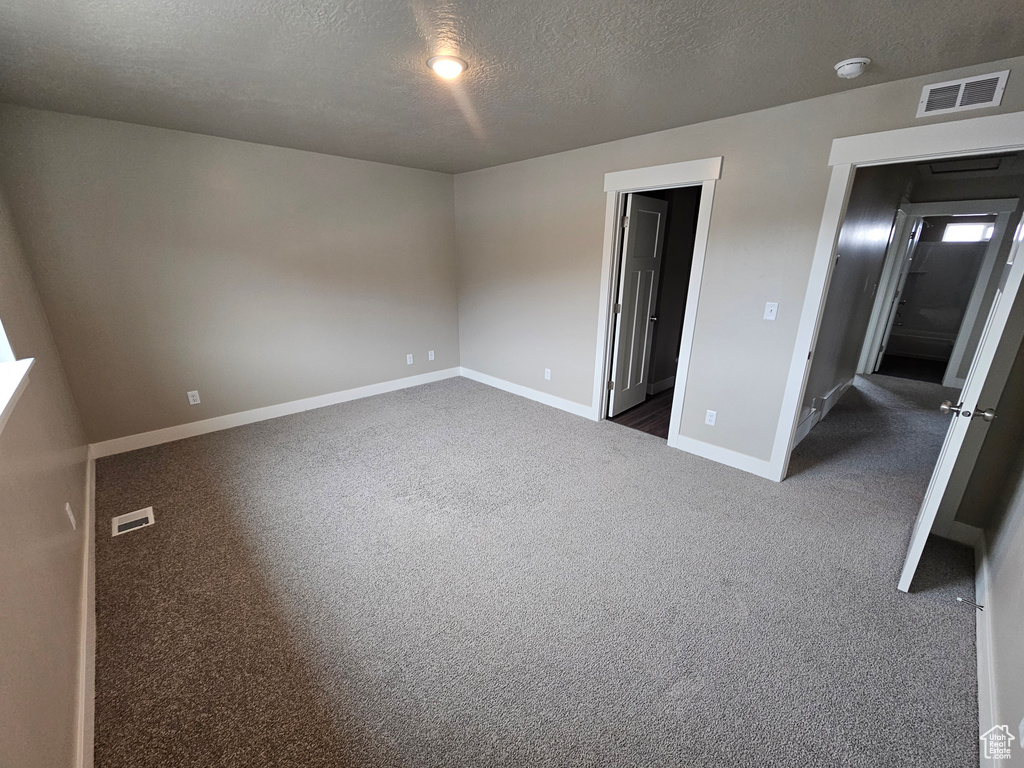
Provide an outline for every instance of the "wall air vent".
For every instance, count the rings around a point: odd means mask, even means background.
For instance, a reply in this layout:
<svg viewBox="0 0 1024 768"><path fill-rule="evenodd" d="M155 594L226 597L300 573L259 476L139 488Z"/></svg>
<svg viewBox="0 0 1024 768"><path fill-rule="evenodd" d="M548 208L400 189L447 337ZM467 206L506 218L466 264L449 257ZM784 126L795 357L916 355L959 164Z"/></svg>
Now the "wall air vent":
<svg viewBox="0 0 1024 768"><path fill-rule="evenodd" d="M1009 69L1005 71L925 86L919 104L917 117L944 114L981 108L999 106L1009 73Z"/></svg>
<svg viewBox="0 0 1024 768"><path fill-rule="evenodd" d="M115 517L111 519L112 536L117 536L135 530L153 525L155 521L152 507L148 507L140 510Z"/></svg>

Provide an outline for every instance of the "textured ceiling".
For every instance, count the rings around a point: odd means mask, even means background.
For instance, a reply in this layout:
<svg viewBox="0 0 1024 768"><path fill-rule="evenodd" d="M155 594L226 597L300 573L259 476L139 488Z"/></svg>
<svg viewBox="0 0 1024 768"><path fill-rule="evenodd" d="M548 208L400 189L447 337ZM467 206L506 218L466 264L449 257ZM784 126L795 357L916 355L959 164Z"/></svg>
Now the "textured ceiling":
<svg viewBox="0 0 1024 768"><path fill-rule="evenodd" d="M792 0L770 4L759 0L337 0L5 0L0 6L0 101L448 172L469 170L781 104L855 87L1019 55L1024 51L1019 0L860 0ZM456 85L445 83L426 70L424 61L433 53L455 53L470 61L470 69ZM838 80L831 67L837 61L858 54L874 59L868 73L852 83Z"/></svg>

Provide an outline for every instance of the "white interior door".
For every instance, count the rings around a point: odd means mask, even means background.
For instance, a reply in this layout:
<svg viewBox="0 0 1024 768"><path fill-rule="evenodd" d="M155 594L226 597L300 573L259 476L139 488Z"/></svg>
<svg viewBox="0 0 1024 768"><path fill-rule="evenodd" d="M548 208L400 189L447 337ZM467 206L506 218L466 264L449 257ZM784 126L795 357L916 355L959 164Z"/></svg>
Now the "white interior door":
<svg viewBox="0 0 1024 768"><path fill-rule="evenodd" d="M658 293L668 202L636 194L629 194L627 198L624 241L619 287L613 361L613 380L609 409L611 417L645 401L650 362L655 317L654 312Z"/></svg>
<svg viewBox="0 0 1024 768"><path fill-rule="evenodd" d="M961 395L962 402L952 404L950 425L915 524L904 566L899 581L899 589L908 592L927 539L935 524L940 507L958 506L960 500L947 498L952 494L963 494L964 478L969 477L983 442L973 433L988 429L986 411L994 407L1003 388L1010 367L1001 360L995 365L999 343L1005 333L1015 352L1024 331L1020 307L1014 307L1024 270L1024 258L1019 257L1023 228L1018 228L1003 276L992 305Z"/></svg>
<svg viewBox="0 0 1024 768"><path fill-rule="evenodd" d="M921 218L916 218L912 225L911 235L908 240L906 249L903 253L899 268L896 289L889 308L880 345L874 361L872 372L877 372L882 363L887 345L898 316L900 307L902 303L905 286L912 261L923 226Z"/></svg>

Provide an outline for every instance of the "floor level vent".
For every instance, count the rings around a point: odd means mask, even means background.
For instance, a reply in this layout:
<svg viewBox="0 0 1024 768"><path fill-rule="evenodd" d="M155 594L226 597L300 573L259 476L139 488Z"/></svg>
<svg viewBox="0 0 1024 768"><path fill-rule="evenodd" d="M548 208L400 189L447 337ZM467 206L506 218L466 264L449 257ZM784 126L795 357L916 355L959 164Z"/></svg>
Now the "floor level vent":
<svg viewBox="0 0 1024 768"><path fill-rule="evenodd" d="M152 507L146 508L112 518L111 524L112 530L112 536L116 536L148 526L153 525L155 521Z"/></svg>
<svg viewBox="0 0 1024 768"><path fill-rule="evenodd" d="M999 106L1008 76L1009 69L1001 72L924 86L919 104L917 117L944 114L981 108Z"/></svg>

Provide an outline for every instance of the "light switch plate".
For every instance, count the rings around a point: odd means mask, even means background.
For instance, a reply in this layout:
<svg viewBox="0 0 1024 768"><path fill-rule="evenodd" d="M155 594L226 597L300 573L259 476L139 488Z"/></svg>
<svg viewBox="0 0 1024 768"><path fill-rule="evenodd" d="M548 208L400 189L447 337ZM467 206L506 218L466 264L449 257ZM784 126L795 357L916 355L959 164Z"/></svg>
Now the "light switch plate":
<svg viewBox="0 0 1024 768"><path fill-rule="evenodd" d="M778 302L766 302L763 319L768 320L775 320L778 312Z"/></svg>

